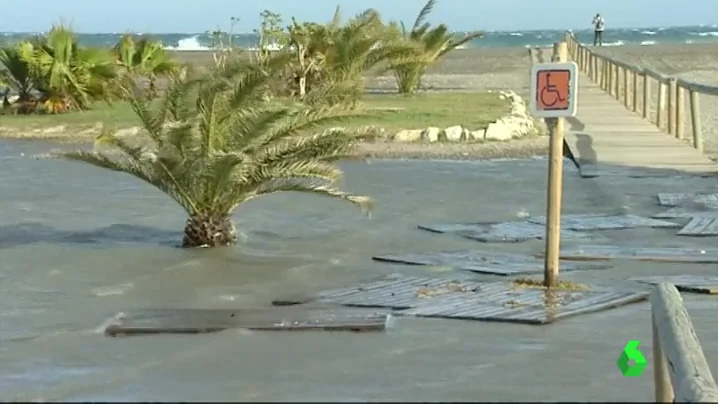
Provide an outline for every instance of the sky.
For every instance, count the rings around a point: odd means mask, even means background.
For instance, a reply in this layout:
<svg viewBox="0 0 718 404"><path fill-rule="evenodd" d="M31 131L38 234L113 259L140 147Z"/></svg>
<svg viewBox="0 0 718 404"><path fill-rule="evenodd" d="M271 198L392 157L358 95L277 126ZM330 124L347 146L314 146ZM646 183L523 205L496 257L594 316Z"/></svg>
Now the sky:
<svg viewBox="0 0 718 404"><path fill-rule="evenodd" d="M220 27L226 31L231 15L241 19L235 32L248 32L257 27L261 10L267 9L282 14L287 21L292 15L300 20L325 21L330 19L337 4L341 5L344 16L350 16L368 8L376 8L385 19L397 19L412 22L426 0L163 0L112 0L108 1L88 0L33 0L33 7L3 7L0 16L0 31L31 32L44 31L55 22L69 23L75 31L85 33L132 32L159 33L198 33ZM439 0L430 21L446 23L451 29L459 31L484 30L576 29L589 28L593 15L600 11L606 21L606 28L686 26L703 24L710 25L718 23L718 0L604 0L600 1L576 0Z"/></svg>

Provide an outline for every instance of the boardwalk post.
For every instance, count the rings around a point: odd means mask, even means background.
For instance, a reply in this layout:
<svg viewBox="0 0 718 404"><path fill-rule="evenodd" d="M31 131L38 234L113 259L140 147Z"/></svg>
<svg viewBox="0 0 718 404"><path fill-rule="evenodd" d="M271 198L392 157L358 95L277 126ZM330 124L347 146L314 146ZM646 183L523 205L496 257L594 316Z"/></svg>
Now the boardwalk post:
<svg viewBox="0 0 718 404"><path fill-rule="evenodd" d="M667 85L667 94L668 92L667 101L667 130L668 134L675 134L675 118L676 120L675 111L676 110L675 105L676 101L675 96L675 78L669 78Z"/></svg>
<svg viewBox="0 0 718 404"><path fill-rule="evenodd" d="M637 112L638 108L638 73L635 69L632 72L632 110L634 113Z"/></svg>
<svg viewBox="0 0 718 404"><path fill-rule="evenodd" d="M657 109L656 126L660 129L665 128L664 124L665 108L666 86L660 78L658 81L658 86L659 92L657 102Z"/></svg>
<svg viewBox="0 0 718 404"><path fill-rule="evenodd" d="M690 99L690 107L692 127L693 143L694 148L703 153L703 144L702 123L700 119L699 93L695 91L691 90L689 95Z"/></svg>
<svg viewBox="0 0 718 404"><path fill-rule="evenodd" d="M675 135L677 139L683 139L684 130L685 124L685 108L684 91L682 87L676 82L676 102Z"/></svg>
<svg viewBox="0 0 718 404"><path fill-rule="evenodd" d="M650 119L650 91L651 87L650 78L648 74L647 74L644 69L643 74L643 92L642 111L642 115L644 119Z"/></svg>

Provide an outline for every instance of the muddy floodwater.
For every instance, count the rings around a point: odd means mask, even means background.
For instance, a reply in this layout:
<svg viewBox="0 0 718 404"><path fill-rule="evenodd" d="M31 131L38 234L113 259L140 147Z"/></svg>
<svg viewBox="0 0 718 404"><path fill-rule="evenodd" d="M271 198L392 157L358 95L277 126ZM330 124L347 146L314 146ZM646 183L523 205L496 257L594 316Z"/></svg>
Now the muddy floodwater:
<svg viewBox="0 0 718 404"><path fill-rule="evenodd" d="M100 331L104 320L130 307L233 308L266 306L275 297L342 286L386 274L452 276L451 272L373 262L372 254L471 248L530 253L541 250L541 241L512 244L484 244L453 236L428 233L415 228L421 223L512 220L520 216L545 214L546 160L466 162L430 161L378 161L344 163L346 189L375 197L376 207L371 218L338 201L294 194L277 195L252 201L236 212L242 243L231 249L185 251L174 247L180 240L186 214L167 197L135 178L69 162L29 158L52 148L42 142L0 142L0 396L10 400L205 400L317 400L524 401L528 400L639 401L652 399L651 368L638 378L624 378L614 364L627 340L638 339L645 354L651 352L649 304L644 302L609 311L571 318L545 327L452 320L397 318L385 334L248 332L233 330L207 335L106 338ZM661 211L654 200L656 192L686 192L718 189L718 179L680 178L612 178L580 179L570 161L566 163L564 213L629 213L647 215ZM661 264L617 261L613 269L572 273L565 279L610 285L638 275L718 273L717 265ZM718 301L712 296L685 295L685 299L710 363L718 367ZM675 237L676 229L642 229L602 232L615 245L658 246L714 246L716 238Z"/></svg>

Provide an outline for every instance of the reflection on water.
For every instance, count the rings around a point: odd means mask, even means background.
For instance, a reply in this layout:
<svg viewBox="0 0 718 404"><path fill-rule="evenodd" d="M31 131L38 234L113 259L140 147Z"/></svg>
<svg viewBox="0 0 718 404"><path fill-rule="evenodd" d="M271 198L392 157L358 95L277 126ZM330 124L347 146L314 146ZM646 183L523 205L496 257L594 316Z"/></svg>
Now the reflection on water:
<svg viewBox="0 0 718 404"><path fill-rule="evenodd" d="M373 254L450 249L481 248L513 252L534 252L543 247L539 240L511 245L485 245L466 239L416 230L416 224L464 221L514 220L519 215L544 215L545 160L474 162L379 161L346 163L346 189L376 197L376 209L371 218L338 201L303 195L280 194L251 202L236 212L242 242L235 249L177 250L186 216L169 198L134 178L64 161L32 160L28 156L49 150L42 142L0 142L3 171L0 179L0 390L8 399L87 400L504 400L646 400L651 393L650 378L626 381L615 368L615 359L628 339L650 340L647 303L571 319L543 327L458 321L401 319L386 334L272 333L233 331L201 336L162 336L122 339L105 338L98 327L111 315L134 307L198 307L236 308L266 305L275 297L334 287L392 273L416 274L425 268L372 262ZM568 213L628 211L644 215L658 211L652 196L655 192L711 187L707 179L579 179L571 163L566 165L564 210ZM607 283L643 274L707 273L715 269L705 265L685 266L620 262L614 270L571 274L572 279ZM639 229L605 233L617 243L648 243L654 245L709 245L711 240L674 237L672 230ZM691 311L709 358L718 348L710 337L716 303L689 297L697 306Z"/></svg>

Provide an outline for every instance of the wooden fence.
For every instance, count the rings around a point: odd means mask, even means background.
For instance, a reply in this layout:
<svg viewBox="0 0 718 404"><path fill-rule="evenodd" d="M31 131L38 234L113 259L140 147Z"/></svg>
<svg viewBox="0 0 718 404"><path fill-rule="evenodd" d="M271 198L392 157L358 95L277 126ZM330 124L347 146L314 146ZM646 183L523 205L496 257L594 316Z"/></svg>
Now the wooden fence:
<svg viewBox="0 0 718 404"><path fill-rule="evenodd" d="M660 403L671 402L705 402L718 403L718 390L705 356L681 297L675 285L664 283L658 285L650 297L652 316L653 339L652 344L653 348L652 363L654 371L654 379L655 401Z"/></svg>
<svg viewBox="0 0 718 404"><path fill-rule="evenodd" d="M684 140L687 118L689 119L692 145L701 152L704 150L702 128L700 114L700 94L718 96L718 87L710 86L691 82L634 65L628 64L600 54L578 42L571 33L566 33L566 40L570 58L578 64L579 70L585 73L603 89L620 101L629 109L640 114L660 128L679 139ZM651 94L651 88L657 88L658 93L654 103ZM688 116L686 114L686 93L689 107ZM655 116L650 112L655 108Z"/></svg>

